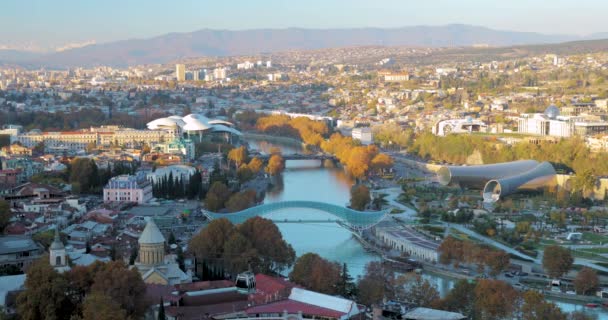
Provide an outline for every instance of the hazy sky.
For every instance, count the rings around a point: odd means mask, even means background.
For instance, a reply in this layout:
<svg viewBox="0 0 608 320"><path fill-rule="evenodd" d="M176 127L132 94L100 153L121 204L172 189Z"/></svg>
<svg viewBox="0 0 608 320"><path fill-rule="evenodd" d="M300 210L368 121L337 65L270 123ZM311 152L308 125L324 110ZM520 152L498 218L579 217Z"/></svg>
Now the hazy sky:
<svg viewBox="0 0 608 320"><path fill-rule="evenodd" d="M173 32L186 32L206 28L221 29L284 28L289 27L322 28L371 27L396 27L416 25L439 25L458 23L477 25L500 29L549 33L577 34L581 35L608 31L605 21L608 14L608 0L602 0L277 0L19 0L0 0L0 44L31 42L37 44L53 44L91 40L102 42L124 39L148 37Z"/></svg>

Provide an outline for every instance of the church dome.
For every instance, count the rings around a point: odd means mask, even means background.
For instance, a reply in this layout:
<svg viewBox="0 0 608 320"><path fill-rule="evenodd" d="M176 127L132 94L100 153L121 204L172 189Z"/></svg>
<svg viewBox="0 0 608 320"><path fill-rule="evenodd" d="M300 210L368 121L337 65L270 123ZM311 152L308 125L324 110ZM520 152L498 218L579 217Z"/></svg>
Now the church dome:
<svg viewBox="0 0 608 320"><path fill-rule="evenodd" d="M157 244L164 243L165 239L163 235L157 226L151 218L147 224L138 240L138 244Z"/></svg>

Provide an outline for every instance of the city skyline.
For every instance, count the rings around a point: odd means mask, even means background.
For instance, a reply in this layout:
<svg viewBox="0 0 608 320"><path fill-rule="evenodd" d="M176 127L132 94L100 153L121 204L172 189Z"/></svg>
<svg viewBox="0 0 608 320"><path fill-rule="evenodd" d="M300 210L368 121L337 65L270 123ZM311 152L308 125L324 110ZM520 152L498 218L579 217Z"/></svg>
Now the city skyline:
<svg viewBox="0 0 608 320"><path fill-rule="evenodd" d="M190 32L203 29L233 30L301 28L314 29L359 28L367 27L390 28L424 25L466 24L486 27L499 30L535 32L549 34L568 34L582 36L607 31L602 22L602 13L608 11L608 4L597 0L584 0L574 3L565 0L551 1L542 0L533 2L517 0L501 3L476 0L458 1L440 0L426 3L386 0L372 2L359 0L346 2L338 0L324 1L315 0L304 3L295 3L279 0L268 0L252 2L239 0L220 2L183 0L169 3L155 0L146 2L132 1L125 3L114 0L109 1L73 2L64 0L49 2L35 0L27 1L9 1L4 2L0 22L0 48L38 51L63 49L91 44L138 38L148 38L174 32Z"/></svg>

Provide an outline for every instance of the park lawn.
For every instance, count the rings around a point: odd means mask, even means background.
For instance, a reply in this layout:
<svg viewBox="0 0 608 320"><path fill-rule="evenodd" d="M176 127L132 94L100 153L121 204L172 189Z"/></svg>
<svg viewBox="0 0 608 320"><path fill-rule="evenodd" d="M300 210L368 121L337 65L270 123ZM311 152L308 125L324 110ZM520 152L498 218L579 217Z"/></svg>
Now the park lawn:
<svg viewBox="0 0 608 320"><path fill-rule="evenodd" d="M608 243L608 236L598 234L590 232L583 232L582 239L584 241L589 241L595 244L603 244Z"/></svg>
<svg viewBox="0 0 608 320"><path fill-rule="evenodd" d="M608 252L608 247L593 247L595 248L590 248L580 249L580 251L584 251L593 253L598 254L607 254Z"/></svg>
<svg viewBox="0 0 608 320"><path fill-rule="evenodd" d="M608 262L608 258L602 256L597 254L583 251L576 250L572 251L571 251L574 257L577 257L590 260L601 262Z"/></svg>

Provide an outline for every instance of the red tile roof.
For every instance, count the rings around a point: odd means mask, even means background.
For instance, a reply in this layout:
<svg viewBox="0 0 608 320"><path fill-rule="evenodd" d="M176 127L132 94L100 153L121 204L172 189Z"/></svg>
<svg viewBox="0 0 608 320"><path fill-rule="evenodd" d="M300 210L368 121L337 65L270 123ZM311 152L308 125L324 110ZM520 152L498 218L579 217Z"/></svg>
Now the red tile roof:
<svg viewBox="0 0 608 320"><path fill-rule="evenodd" d="M288 297L293 287L297 287L298 286L284 279L270 276L262 274L255 274L256 284L256 292L250 295L250 300L257 304L284 299Z"/></svg>
<svg viewBox="0 0 608 320"><path fill-rule="evenodd" d="M250 315L274 313L282 313L286 311L290 314L296 314L300 312L307 315L330 318L339 318L345 315L344 313L334 310L324 308L313 305L291 300L284 300L257 306L246 309L246 313Z"/></svg>

